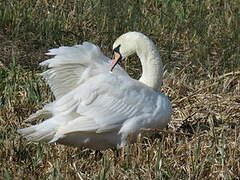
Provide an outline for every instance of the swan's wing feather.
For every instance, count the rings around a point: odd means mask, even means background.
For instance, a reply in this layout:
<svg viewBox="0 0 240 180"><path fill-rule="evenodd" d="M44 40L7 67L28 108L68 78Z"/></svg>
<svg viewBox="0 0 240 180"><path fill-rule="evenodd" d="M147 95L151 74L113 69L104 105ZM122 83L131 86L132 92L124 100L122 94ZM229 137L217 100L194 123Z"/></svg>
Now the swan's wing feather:
<svg viewBox="0 0 240 180"><path fill-rule="evenodd" d="M63 46L58 48L50 49L48 53L45 54L50 55L54 55L54 58L49 59L39 64L43 66L48 66L49 68L54 67L65 64L80 64L85 65L93 63L100 63L102 62L98 60L101 59L103 55L99 47L89 42L84 42L83 44L77 45L71 47L67 46Z"/></svg>
<svg viewBox="0 0 240 180"><path fill-rule="evenodd" d="M61 97L66 94L73 89L77 87L81 80L81 77L78 73L83 71L87 69L83 68L83 65L77 64L78 65L70 64L65 64L67 65L52 68L42 73L42 75L50 87L55 97L57 98Z"/></svg>
<svg viewBox="0 0 240 180"><path fill-rule="evenodd" d="M88 42L84 42L83 44L70 47L64 46L57 48L49 50L48 55L53 55L54 57L43 62L39 64L51 68L41 74L45 79L49 85L53 93L57 99L68 93L77 87L82 83L88 79L104 71L109 71L109 63L110 59L103 55L99 47L93 44ZM114 72L119 73L123 75L127 75L119 65Z"/></svg>

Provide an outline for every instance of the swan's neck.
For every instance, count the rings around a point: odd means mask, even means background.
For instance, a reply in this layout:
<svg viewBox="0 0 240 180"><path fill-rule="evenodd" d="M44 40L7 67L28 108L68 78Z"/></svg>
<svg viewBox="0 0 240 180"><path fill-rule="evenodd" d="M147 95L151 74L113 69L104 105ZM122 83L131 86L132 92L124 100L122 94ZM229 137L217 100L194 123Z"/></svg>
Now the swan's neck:
<svg viewBox="0 0 240 180"><path fill-rule="evenodd" d="M142 66L142 75L139 81L152 88L155 90L159 90L160 86L162 85L163 67L161 59L159 53L156 48L156 47L152 41L146 37L144 37L140 39L137 45L136 52L138 56L140 59Z"/></svg>

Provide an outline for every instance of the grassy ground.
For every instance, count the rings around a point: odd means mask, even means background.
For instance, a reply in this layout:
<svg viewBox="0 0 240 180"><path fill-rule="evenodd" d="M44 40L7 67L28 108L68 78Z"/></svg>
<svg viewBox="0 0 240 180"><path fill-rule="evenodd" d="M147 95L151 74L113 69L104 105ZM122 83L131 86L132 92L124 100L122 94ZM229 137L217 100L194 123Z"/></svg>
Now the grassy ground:
<svg viewBox="0 0 240 180"><path fill-rule="evenodd" d="M239 179L240 175L240 59L240 6L238 0L214 0L198 1L156 0L148 1L142 0L132 1L90 0L72 1L58 0L54 1L42 0L14 1L0 0L0 123L0 179ZM47 86L38 74L43 70L39 68L38 63L47 58L43 55L48 49L62 45L71 45L85 41L90 41L99 45L106 55L110 55L113 41L124 32L135 30L142 32L151 37L159 48L165 65L166 72L162 91L169 96L173 105L172 121L165 130L148 139L141 138L137 143L125 147L122 151L108 150L98 154L90 150L43 143L32 143L20 138L16 132L17 128L27 126L23 122L29 115L53 99L52 95ZM132 77L138 78L141 71L139 63L135 56L127 60L126 69Z"/></svg>

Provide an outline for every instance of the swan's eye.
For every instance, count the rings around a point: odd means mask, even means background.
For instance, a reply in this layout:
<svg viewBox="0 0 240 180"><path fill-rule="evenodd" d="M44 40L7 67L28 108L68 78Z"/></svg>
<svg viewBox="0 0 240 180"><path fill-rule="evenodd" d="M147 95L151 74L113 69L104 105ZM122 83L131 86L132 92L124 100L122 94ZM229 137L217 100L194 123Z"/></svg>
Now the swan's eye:
<svg viewBox="0 0 240 180"><path fill-rule="evenodd" d="M113 49L113 54L115 52L120 53L120 46L122 45L119 45Z"/></svg>

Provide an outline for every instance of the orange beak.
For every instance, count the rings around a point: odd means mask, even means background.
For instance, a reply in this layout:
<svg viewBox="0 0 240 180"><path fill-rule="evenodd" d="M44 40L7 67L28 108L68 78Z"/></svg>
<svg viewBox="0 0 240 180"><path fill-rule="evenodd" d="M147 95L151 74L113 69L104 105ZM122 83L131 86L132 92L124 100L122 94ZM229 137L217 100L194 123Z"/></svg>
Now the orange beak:
<svg viewBox="0 0 240 180"><path fill-rule="evenodd" d="M110 71L112 71L119 61L120 59L121 61L122 57L120 53L116 52L114 52L112 60L111 65Z"/></svg>

